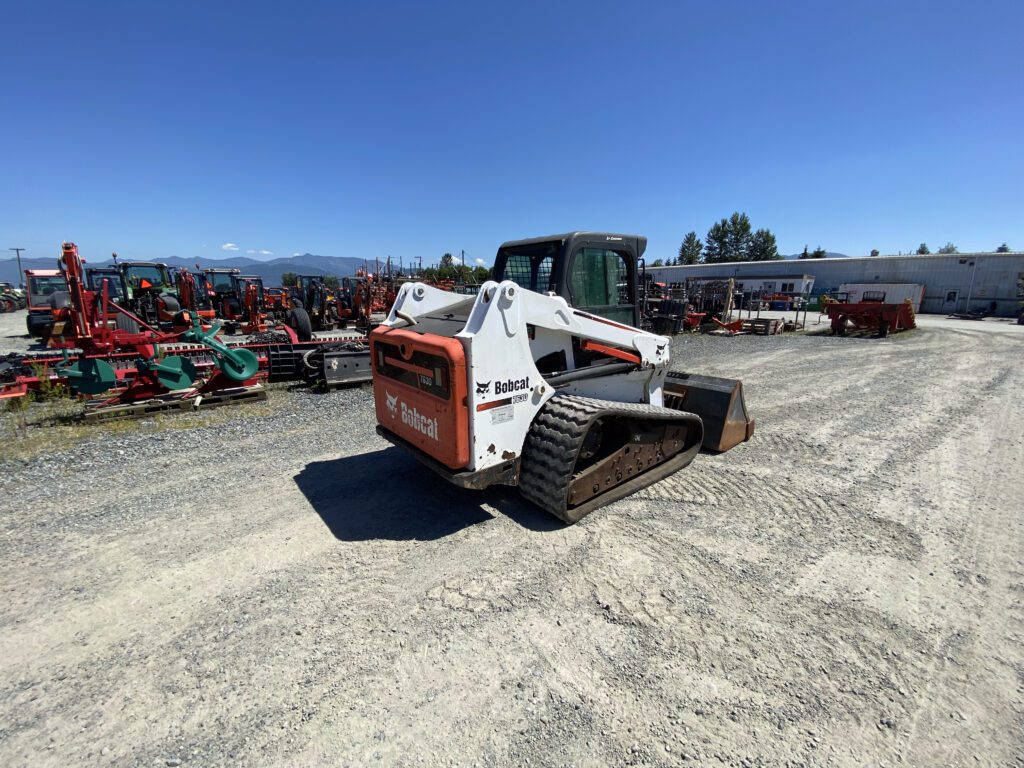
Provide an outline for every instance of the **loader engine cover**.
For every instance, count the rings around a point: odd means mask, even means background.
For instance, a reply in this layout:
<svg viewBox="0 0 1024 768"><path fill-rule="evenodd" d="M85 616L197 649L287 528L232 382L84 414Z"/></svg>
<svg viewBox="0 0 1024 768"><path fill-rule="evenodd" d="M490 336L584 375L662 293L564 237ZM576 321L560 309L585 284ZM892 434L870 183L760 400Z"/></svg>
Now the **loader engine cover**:
<svg viewBox="0 0 1024 768"><path fill-rule="evenodd" d="M400 329L381 327L371 332L370 341L376 416L379 425L413 445L437 461L452 469L467 467L470 458L466 360L462 344L455 339L431 334L419 334Z"/></svg>

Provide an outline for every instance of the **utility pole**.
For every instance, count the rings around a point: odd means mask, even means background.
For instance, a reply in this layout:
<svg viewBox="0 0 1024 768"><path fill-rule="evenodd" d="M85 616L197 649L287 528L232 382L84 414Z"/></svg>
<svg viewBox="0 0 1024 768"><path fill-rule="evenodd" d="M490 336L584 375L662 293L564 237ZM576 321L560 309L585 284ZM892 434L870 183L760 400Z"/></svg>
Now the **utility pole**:
<svg viewBox="0 0 1024 768"><path fill-rule="evenodd" d="M462 266L465 267L465 252L463 248L461 251L461 258Z"/></svg>
<svg viewBox="0 0 1024 768"><path fill-rule="evenodd" d="M23 289L25 288L24 281L24 274L21 267L20 253L27 249L23 248L10 248L9 250L15 251L16 253L18 269L18 282L19 288Z"/></svg>

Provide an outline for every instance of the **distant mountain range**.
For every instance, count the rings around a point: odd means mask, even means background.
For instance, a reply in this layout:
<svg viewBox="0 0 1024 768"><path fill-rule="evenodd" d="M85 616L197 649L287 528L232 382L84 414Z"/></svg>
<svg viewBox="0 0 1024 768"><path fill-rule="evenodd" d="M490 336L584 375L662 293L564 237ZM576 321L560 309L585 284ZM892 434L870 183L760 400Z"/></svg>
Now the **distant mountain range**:
<svg viewBox="0 0 1024 768"><path fill-rule="evenodd" d="M280 286L282 274L288 272L307 275L323 275L350 276L364 266L364 260L359 258L323 256L306 253L298 256L261 261L245 257L232 257L224 259L191 259L176 257L154 260L175 267L186 267L194 271L197 260L203 267L222 268L239 268L244 274L261 276L267 286ZM19 280L16 258L0 260L0 280L17 284ZM21 262L23 269L57 269L57 258L28 258L22 257ZM111 264L112 260L107 259L100 261L86 260L86 266L101 266ZM371 272L375 269L375 260L367 260ZM121 257L120 261L133 260L129 257Z"/></svg>

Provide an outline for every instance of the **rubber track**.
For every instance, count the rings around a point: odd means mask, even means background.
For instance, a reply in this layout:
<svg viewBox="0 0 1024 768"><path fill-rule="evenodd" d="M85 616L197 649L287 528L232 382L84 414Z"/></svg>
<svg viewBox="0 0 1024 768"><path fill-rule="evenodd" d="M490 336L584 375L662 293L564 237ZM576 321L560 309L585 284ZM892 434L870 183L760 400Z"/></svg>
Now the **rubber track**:
<svg viewBox="0 0 1024 768"><path fill-rule="evenodd" d="M571 395L558 394L551 398L533 421L524 444L519 484L521 494L528 500L567 523L574 523L595 509L631 494L673 473L689 464L700 449L703 431L699 418L692 414L657 406L614 402ZM680 453L665 462L622 483L576 507L567 510L568 491L573 477L577 457L589 427L596 419L607 416L621 416L636 419L650 419L689 422L695 427L690 431L690 443Z"/></svg>

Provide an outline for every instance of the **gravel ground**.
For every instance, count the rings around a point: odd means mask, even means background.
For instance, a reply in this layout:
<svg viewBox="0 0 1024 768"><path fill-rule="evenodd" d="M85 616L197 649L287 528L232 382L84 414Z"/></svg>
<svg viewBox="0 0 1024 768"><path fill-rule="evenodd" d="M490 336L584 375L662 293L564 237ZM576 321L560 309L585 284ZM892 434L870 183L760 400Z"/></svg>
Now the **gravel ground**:
<svg viewBox="0 0 1024 768"><path fill-rule="evenodd" d="M365 388L319 394L277 388L267 404L110 430L62 432L66 427L17 427L44 406L6 415L0 474L0 762L4 765L662 765L1024 765L1024 402L1020 399L1024 327L924 318L920 330L883 340L800 335L765 338L679 337L673 345L676 368L742 378L758 428L753 441L721 456L700 455L691 467L568 528L520 502L514 491L464 492L449 486L374 435L371 392ZM53 449L21 460L11 446L51 428ZM22 313L0 317L0 342L9 343Z"/></svg>

